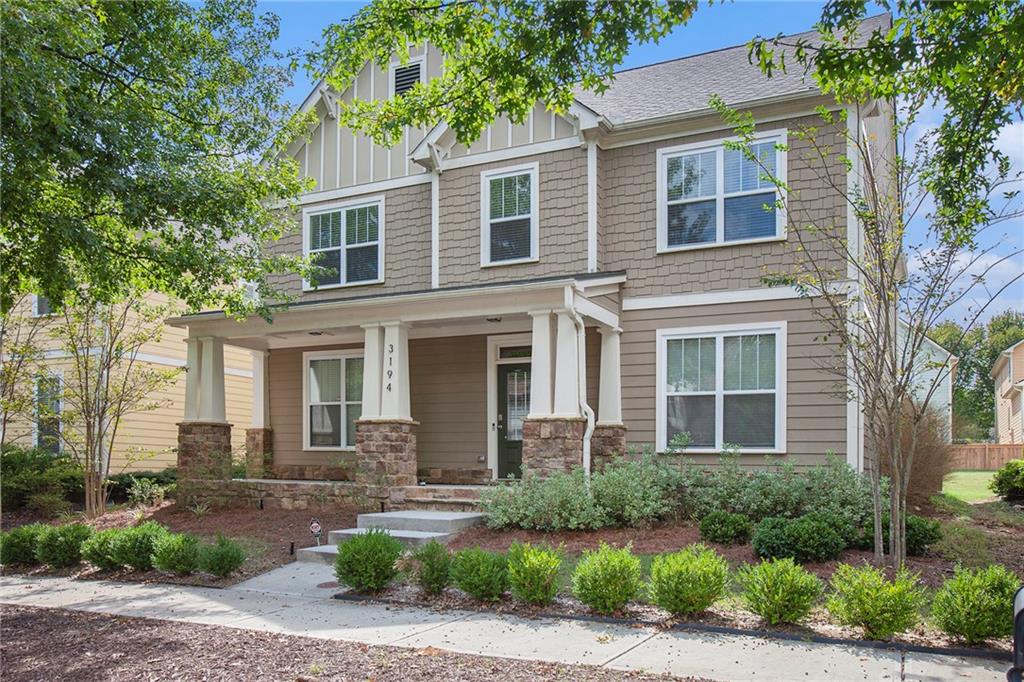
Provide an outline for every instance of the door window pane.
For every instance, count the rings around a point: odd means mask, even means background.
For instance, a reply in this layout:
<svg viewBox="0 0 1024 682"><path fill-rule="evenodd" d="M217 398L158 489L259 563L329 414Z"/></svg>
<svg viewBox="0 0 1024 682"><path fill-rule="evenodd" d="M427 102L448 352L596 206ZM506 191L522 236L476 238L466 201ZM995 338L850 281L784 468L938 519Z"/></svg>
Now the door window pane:
<svg viewBox="0 0 1024 682"><path fill-rule="evenodd" d="M530 371L525 369L516 369L508 372L507 377L506 397L507 401L506 440L513 441L521 441L523 437L523 423L529 411L530 399Z"/></svg>
<svg viewBox="0 0 1024 682"><path fill-rule="evenodd" d="M775 446L775 406L776 398L774 393L768 394L749 394L725 395L723 399L723 439L725 443L748 447L770 448Z"/></svg>
<svg viewBox="0 0 1024 682"><path fill-rule="evenodd" d="M666 409L667 425L666 442L670 442L677 434L688 433L690 438L690 445L696 447L715 447L715 395L701 395L699 396L669 396Z"/></svg>

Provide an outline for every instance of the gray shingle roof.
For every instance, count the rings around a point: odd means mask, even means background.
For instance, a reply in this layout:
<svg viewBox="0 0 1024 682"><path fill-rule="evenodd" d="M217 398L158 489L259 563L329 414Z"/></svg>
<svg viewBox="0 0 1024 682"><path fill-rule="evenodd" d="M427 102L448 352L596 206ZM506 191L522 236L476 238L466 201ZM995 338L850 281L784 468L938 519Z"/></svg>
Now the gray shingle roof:
<svg viewBox="0 0 1024 682"><path fill-rule="evenodd" d="M818 91L813 76L807 74L792 60L787 60L788 72L777 71L769 80L756 65L748 61L748 46L742 45L618 72L609 88L601 95L579 90L575 93L577 100L615 124L629 123L707 109L710 97L716 93L728 104L737 104L758 100ZM863 20L858 35L860 42L878 28L887 28L891 23L891 15L883 14ZM788 37L813 40L819 35L815 30Z"/></svg>

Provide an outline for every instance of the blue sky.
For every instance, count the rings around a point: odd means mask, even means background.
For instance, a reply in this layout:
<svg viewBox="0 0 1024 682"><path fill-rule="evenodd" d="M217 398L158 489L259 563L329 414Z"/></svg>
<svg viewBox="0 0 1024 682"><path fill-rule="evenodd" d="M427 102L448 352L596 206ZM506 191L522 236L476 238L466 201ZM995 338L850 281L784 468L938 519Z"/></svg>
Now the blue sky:
<svg viewBox="0 0 1024 682"><path fill-rule="evenodd" d="M634 45L621 68L634 67L745 43L756 35L771 36L780 33L794 33L809 30L820 17L823 2L770 2L741 1L734 3L708 6L703 3L689 24L678 28L658 44ZM349 17L365 3L357 2L329 2L275 1L259 3L259 10L272 12L281 18L281 34L278 47L285 50L308 48L321 37L323 29L330 24ZM1013 222L1001 225L985 237L985 245L996 245L989 260L1024 248L1024 219L1019 218ZM1002 132L999 145L1013 160L1015 169L1024 170L1024 123L1019 121ZM984 317L1009 308L1024 310L1024 279L995 300ZM993 287L1024 270L1024 259L1018 257L1012 261L1006 261L989 273L986 284ZM313 86L305 72L300 70L296 75L294 84L286 93L288 100L296 104L302 101ZM949 317L960 320L967 316L969 301L955 308ZM932 111L922 125L933 125L940 119L941 111ZM910 239L918 242L924 226L912 225Z"/></svg>

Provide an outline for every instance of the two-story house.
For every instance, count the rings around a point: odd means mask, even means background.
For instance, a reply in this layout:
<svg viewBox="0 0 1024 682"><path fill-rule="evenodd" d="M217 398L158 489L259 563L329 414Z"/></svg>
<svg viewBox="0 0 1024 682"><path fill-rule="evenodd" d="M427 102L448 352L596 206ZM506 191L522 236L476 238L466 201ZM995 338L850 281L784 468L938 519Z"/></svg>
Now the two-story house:
<svg viewBox="0 0 1024 682"><path fill-rule="evenodd" d="M774 207L778 191L743 154L722 144L735 133L708 105L713 94L757 119L757 155L787 182L804 220L845 223L853 245L859 230L834 182L852 182L838 156L847 152L846 132L886 131L891 124L884 103L852 105L844 123L824 125L815 107L841 108L817 90L811 77L793 72L766 79L740 46L620 72L603 95L580 92L565 116L537 106L522 125L498 117L471 146L460 145L444 122L428 130L409 129L401 143L387 149L337 124L337 100L398 97L412 83L439 75L443 56L430 47L411 49L408 64L367 65L347 90L336 94L319 85L301 107L316 112L319 121L309 140L296 140L290 152L317 186L304 197L295 230L274 248L313 256L332 272L315 283L284 275L277 282L298 299L269 323L255 318L239 323L215 311L181 317L171 323L188 328L189 398L180 437L186 458L228 437L219 369L225 343L256 350L257 415L248 439L250 453L287 478L354 478L394 489L423 483L474 483L515 475L525 466L540 473L594 463L632 447L666 451L679 434L689 434L687 454L711 464L726 444L734 444L752 466L771 453L803 466L820 463L831 450L859 469L864 459L860 410L828 368L844 362L806 299L792 287L767 287L761 279L768 273L799 268L803 254L788 236L787 215ZM827 183L809 159L812 142L788 134L800 126L817 127L815 145L835 149ZM889 21L888 16L869 20L866 30Z"/></svg>

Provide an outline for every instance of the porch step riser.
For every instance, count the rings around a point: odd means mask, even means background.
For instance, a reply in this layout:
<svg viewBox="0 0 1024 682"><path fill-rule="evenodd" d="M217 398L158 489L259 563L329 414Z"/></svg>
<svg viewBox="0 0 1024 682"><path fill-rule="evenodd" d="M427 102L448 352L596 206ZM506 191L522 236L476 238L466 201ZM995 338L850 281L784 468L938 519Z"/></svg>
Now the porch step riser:
<svg viewBox="0 0 1024 682"><path fill-rule="evenodd" d="M399 531L414 531L430 533L454 533L484 522L484 516L479 513L458 511L422 510L415 509L391 512L359 514L356 526L361 529L378 528Z"/></svg>
<svg viewBox="0 0 1024 682"><path fill-rule="evenodd" d="M434 499L414 500L406 499L404 503L403 507L410 510L476 512L482 511L479 501L467 500L438 500Z"/></svg>

